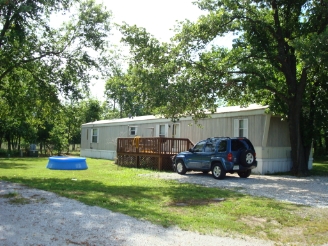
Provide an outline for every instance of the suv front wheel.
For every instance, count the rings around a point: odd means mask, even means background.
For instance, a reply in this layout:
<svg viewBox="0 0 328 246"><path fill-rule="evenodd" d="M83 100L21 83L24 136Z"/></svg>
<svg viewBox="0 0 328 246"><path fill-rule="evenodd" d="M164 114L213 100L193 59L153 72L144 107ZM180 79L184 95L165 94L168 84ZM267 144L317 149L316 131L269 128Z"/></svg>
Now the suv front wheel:
<svg viewBox="0 0 328 246"><path fill-rule="evenodd" d="M215 163L214 165L213 163L212 170L212 176L216 179L224 179L226 174L225 170L223 168L221 163Z"/></svg>
<svg viewBox="0 0 328 246"><path fill-rule="evenodd" d="M183 162L184 161L179 160L176 164L176 169L177 173L182 175L186 173L186 171L187 171L185 166Z"/></svg>

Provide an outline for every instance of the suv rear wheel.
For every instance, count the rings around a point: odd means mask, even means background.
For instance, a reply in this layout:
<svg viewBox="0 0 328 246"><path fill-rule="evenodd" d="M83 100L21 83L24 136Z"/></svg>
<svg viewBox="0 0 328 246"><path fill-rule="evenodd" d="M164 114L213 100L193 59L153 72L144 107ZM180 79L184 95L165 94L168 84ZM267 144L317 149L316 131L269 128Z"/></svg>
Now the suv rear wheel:
<svg viewBox="0 0 328 246"><path fill-rule="evenodd" d="M212 176L216 179L224 179L226 174L225 170L223 168L221 163L215 163L214 165L213 163L212 170Z"/></svg>
<svg viewBox="0 0 328 246"><path fill-rule="evenodd" d="M179 160L176 164L176 169L177 173L182 175L186 173L186 171L187 171L185 166L183 162L184 161Z"/></svg>

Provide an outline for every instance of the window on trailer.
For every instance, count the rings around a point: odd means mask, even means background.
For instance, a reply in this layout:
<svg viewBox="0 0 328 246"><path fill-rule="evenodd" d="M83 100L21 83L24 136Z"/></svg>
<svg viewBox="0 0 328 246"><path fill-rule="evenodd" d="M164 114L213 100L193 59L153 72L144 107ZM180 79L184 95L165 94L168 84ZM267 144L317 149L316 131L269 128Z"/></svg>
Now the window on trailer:
<svg viewBox="0 0 328 246"><path fill-rule="evenodd" d="M98 129L92 129L92 143L97 143L98 141Z"/></svg>
<svg viewBox="0 0 328 246"><path fill-rule="evenodd" d="M128 133L132 136L138 135L137 134L137 127L130 127L130 133Z"/></svg>
<svg viewBox="0 0 328 246"><path fill-rule="evenodd" d="M159 130L159 136L161 137L165 137L166 136L165 131L165 125L160 125Z"/></svg>
<svg viewBox="0 0 328 246"><path fill-rule="evenodd" d="M234 137L244 137L248 138L248 119L235 119L234 122Z"/></svg>

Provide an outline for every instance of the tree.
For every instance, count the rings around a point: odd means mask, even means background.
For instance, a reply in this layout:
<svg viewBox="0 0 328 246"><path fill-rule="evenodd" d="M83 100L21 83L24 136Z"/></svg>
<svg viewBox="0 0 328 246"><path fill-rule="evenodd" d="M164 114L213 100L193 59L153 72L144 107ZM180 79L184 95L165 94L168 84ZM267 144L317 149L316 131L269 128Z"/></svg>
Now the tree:
<svg viewBox="0 0 328 246"><path fill-rule="evenodd" d="M67 153L69 153L69 146L72 145L74 151L75 149L75 144L80 144L81 142L81 126L83 122L84 119L83 114L83 108L81 104L77 101L71 100L71 102L64 105L64 112L65 118L64 122L66 123L67 141L69 145L68 146Z"/></svg>
<svg viewBox="0 0 328 246"><path fill-rule="evenodd" d="M314 114L328 111L317 100L313 101L323 91L327 89L322 76L327 76L327 72L328 4L327 0L313 1L299 0L265 1L204 0L196 2L200 8L208 11L208 15L203 16L195 23L187 22L183 24L180 32L176 37L177 46L181 59L185 61L185 67L192 68L192 71L202 77L202 82L204 86L199 88L205 96L215 93L216 97L223 97L230 103L246 104L250 102L255 102L269 105L271 112L285 117L289 124L290 139L292 151L293 173L300 175L307 175L307 166L313 135L313 125L316 125ZM229 50L211 44L215 43L215 39L231 32L239 36L233 41L233 48ZM325 101L326 94L320 96L320 101ZM197 54L196 59L191 56Z"/></svg>
<svg viewBox="0 0 328 246"><path fill-rule="evenodd" d="M128 115L132 116L149 114L147 110L144 109L144 103L138 97L138 91L134 90L136 89L131 83L129 74L123 74L119 75L116 75L107 79L105 87L105 93L107 100L113 102L113 111L115 111L117 106L119 109L119 118L127 117Z"/></svg>
<svg viewBox="0 0 328 246"><path fill-rule="evenodd" d="M124 77L128 90L133 90L133 99L140 110L145 114L151 113L163 115L168 118L175 120L184 114L187 98L180 96L185 89L186 84L176 83L176 76L180 71L180 66L171 55L171 46L166 43L161 43L144 29L136 26L129 26L125 24L119 28L123 35L122 41L130 46L131 57L127 71ZM177 101L184 106L178 106Z"/></svg>
<svg viewBox="0 0 328 246"><path fill-rule="evenodd" d="M126 105L132 101L131 94L128 90L128 86L125 79L123 73L119 73L107 79L105 87L105 93L107 100L113 100L113 106L115 111L117 103L118 105L120 114L120 118L124 118L123 117L123 111L125 111Z"/></svg>
<svg viewBox="0 0 328 246"><path fill-rule="evenodd" d="M0 91L1 99L0 105L2 109L0 115L1 120L0 125L0 130L8 143L9 152L12 149L20 149L20 140L23 139L28 143L35 143L37 137L35 133L37 132L38 126L43 124L45 118L49 118L49 114L55 114L57 109L58 101L55 90L50 86L44 91L39 87L30 73L25 73L20 69L15 69L10 76L3 79L3 90Z"/></svg>
<svg viewBox="0 0 328 246"><path fill-rule="evenodd" d="M68 149L69 144L68 141L67 130L65 125L64 122L58 120L52 129L49 133L49 142L52 146L51 153L53 149L57 153L55 154L60 155L65 151L63 150Z"/></svg>
<svg viewBox="0 0 328 246"><path fill-rule="evenodd" d="M122 55L122 54L115 51L112 56L110 60L108 77L106 82L105 89L105 95L108 103L107 107L111 104L113 108L113 112L110 112L109 117L114 117L118 109L120 118L126 117L129 115L133 116L138 115L142 115L149 114L149 111L144 107L145 102L141 100L140 95L140 88L135 86L136 84L133 78L129 72L130 70L129 68L127 73L122 65L122 61L130 60ZM124 26L127 28L129 26Z"/></svg>
<svg viewBox="0 0 328 246"><path fill-rule="evenodd" d="M83 119L82 123L86 123L95 121L100 120L101 120L102 110L101 104L98 100L94 99L89 99L82 102L82 104Z"/></svg>
<svg viewBox="0 0 328 246"><path fill-rule="evenodd" d="M114 107L110 100L107 100L102 102L102 111L103 113L101 117L103 119L115 119L120 118L120 114L119 110L117 110L115 106Z"/></svg>
<svg viewBox="0 0 328 246"><path fill-rule="evenodd" d="M70 119L68 116L64 106L62 106L57 108L57 112L49 117L42 125L39 125L37 134L38 138L37 140L40 144L40 152L42 155L42 149L50 151L51 156L54 150L57 155L63 154L62 153L69 148L69 125L68 123Z"/></svg>
<svg viewBox="0 0 328 246"><path fill-rule="evenodd" d="M12 0L0 2L0 9L0 90L4 90L4 85L5 79L11 80L10 76L18 69L23 72L32 74L38 86L45 89L50 85L55 85L58 90L67 96L71 95L77 97L81 94L81 90L87 91L89 82L92 76L90 72L91 69L100 70L102 65L106 64L106 56L102 53L94 54L99 51L104 51L106 46L110 28L109 21L112 14L107 11L100 5L95 4L95 0L87 0L82 2L75 0L51 0L46 1L36 0L29 0L17 1ZM78 9L61 27L57 28L51 26L49 19L56 14L59 16L72 8Z"/></svg>

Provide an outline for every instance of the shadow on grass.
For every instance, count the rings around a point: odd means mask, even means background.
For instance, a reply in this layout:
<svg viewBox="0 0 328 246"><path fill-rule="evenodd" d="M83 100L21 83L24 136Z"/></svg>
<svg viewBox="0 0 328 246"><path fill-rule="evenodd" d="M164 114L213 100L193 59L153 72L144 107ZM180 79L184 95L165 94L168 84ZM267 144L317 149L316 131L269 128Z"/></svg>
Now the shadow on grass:
<svg viewBox="0 0 328 246"><path fill-rule="evenodd" d="M0 162L14 162L18 161L27 162L37 162L46 160L49 158L43 157L23 157L19 158L13 157L9 157L11 158L0 158Z"/></svg>
<svg viewBox="0 0 328 246"><path fill-rule="evenodd" d="M28 169L33 168L31 165L31 163L44 163L48 160L44 158L27 157L25 158L0 158L0 169Z"/></svg>
<svg viewBox="0 0 328 246"><path fill-rule="evenodd" d="M171 226L173 221L177 220L177 216L172 214L164 207L168 207L177 202L183 202L190 203L190 201L197 201L200 199L220 197L227 199L239 199L245 197L245 195L224 190L213 189L187 184L176 184L169 187L164 187L134 186L119 186L105 185L104 183L92 180L56 179L42 179L34 178L30 180L25 178L13 177L1 177L2 180L26 185L30 187L53 192L61 196L77 200L91 206L99 206L116 212L120 212L138 218L143 218L147 217L147 220L166 226ZM160 222L159 219L167 222ZM191 198L190 194L195 194ZM186 188L189 191L186 193Z"/></svg>
<svg viewBox="0 0 328 246"><path fill-rule="evenodd" d="M23 163L19 163L15 162L16 163L0 163L0 169L27 169L32 168L27 164Z"/></svg>

